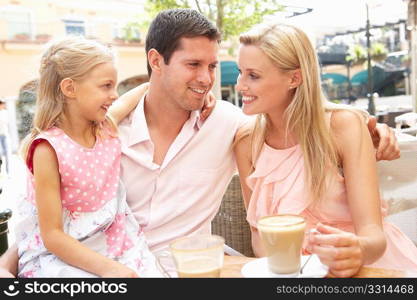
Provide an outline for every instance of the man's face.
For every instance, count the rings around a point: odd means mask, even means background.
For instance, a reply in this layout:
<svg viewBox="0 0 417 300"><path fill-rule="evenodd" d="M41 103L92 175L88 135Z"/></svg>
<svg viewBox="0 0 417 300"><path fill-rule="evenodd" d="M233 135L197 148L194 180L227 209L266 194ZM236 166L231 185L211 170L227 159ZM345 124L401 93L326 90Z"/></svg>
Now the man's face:
<svg viewBox="0 0 417 300"><path fill-rule="evenodd" d="M205 98L212 87L215 80L216 69L218 62L217 56L219 47L217 41L212 41L202 35L201 37L185 38L181 38L178 49L173 53L168 64L162 62L161 67L161 79L162 87L165 91L173 105L180 109L188 111L198 110L202 108Z"/></svg>

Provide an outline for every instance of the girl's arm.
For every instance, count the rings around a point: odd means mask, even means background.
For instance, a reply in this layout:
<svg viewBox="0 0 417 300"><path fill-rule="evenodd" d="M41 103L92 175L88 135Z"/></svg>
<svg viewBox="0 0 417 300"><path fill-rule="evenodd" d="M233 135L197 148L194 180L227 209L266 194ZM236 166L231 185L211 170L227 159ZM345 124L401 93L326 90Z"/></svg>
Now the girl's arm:
<svg viewBox="0 0 417 300"><path fill-rule="evenodd" d="M14 244L13 245L9 247L5 253L0 257L0 278L9 277L16 277L17 275L18 257L18 253L17 246L18 245Z"/></svg>
<svg viewBox="0 0 417 300"><path fill-rule="evenodd" d="M38 213L41 237L46 248L66 263L102 277L137 277L137 274L132 270L119 263L112 260L86 247L77 240L68 235L63 231L62 216L62 209L60 197L60 176L58 172L58 162L55 152L48 142L41 142L35 149L33 160L35 183L36 202Z"/></svg>
<svg viewBox="0 0 417 300"><path fill-rule="evenodd" d="M248 135L237 142L234 147L234 152L237 165L244 203L246 209L248 208L252 192L246 183L246 179L250 174L252 170L251 156L251 152L250 139ZM250 225L251 233L252 247L255 255L259 257L263 255L263 248L259 239L259 235L256 228ZM236 135L239 136L239 133Z"/></svg>
<svg viewBox="0 0 417 300"><path fill-rule="evenodd" d="M109 109L108 113L115 123L117 124L123 120L132 110L134 110L137 105L147 91L150 83L144 83L130 90L124 94L118 99L113 103Z"/></svg>
<svg viewBox="0 0 417 300"><path fill-rule="evenodd" d="M318 254L323 263L327 264L332 275L339 277L348 277L356 274L362 265L374 262L383 255L386 247L386 242L383 230L376 167L375 150L368 130L363 120L359 115L350 111L336 111L332 113L331 129L343 167L348 202L356 234L343 231L332 227L319 224L317 228L319 234L313 235L311 242L312 252Z"/></svg>
<svg viewBox="0 0 417 300"><path fill-rule="evenodd" d="M210 115L214 109L217 102L215 97L211 90L207 95L205 101L203 108L202 106L200 117L202 121L206 120Z"/></svg>
<svg viewBox="0 0 417 300"><path fill-rule="evenodd" d="M135 108L139 102L143 97L148 90L149 86L149 83L144 83L130 90L124 94L117 100L113 103L109 109L108 113L115 123L116 124L120 123L123 119L129 115L131 111L135 109ZM216 105L216 101L215 97L212 92L209 92L207 96L203 107L201 110L201 114L200 116L202 121L208 118L214 109Z"/></svg>

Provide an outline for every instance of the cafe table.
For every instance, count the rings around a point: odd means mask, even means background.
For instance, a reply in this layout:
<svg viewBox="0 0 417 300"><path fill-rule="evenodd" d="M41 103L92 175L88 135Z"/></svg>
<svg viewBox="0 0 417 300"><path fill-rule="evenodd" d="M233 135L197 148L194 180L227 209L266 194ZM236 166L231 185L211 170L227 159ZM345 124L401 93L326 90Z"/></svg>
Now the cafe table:
<svg viewBox="0 0 417 300"><path fill-rule="evenodd" d="M376 268L362 267L357 274L352 277L359 278L394 278L413 277L417 277L417 272L385 269ZM249 262L255 259L250 257L240 256L233 256L225 255L223 268L222 268L220 277L225 278L242 278L241 270L244 265Z"/></svg>

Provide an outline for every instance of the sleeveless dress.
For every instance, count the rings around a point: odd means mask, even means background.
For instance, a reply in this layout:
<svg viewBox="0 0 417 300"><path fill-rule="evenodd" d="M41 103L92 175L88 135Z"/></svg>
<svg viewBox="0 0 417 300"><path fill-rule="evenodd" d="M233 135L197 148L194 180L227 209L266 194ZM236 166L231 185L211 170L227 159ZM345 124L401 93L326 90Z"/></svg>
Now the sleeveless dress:
<svg viewBox="0 0 417 300"><path fill-rule="evenodd" d="M305 190L304 167L303 154L300 145L281 150L275 149L264 143L254 172L247 179L247 184L252 191L252 195L247 210L247 219L250 225L256 228L256 222L261 217L273 214L291 214L302 215L307 220L307 230L315 227L320 222L340 229L345 231L354 232L354 227L348 204L344 179L337 169L330 170L334 176L330 177L328 188L320 203L313 205L309 196L309 192ZM366 266L378 268L409 270L417 270L417 248L409 238L394 225L384 221L383 228L387 242L387 247L384 255L375 262ZM383 216L386 216L387 208L386 204L382 203L381 211Z"/></svg>
<svg viewBox="0 0 417 300"><path fill-rule="evenodd" d="M23 216L23 220L18 226L17 230L18 252L19 257L18 272L18 277L96 277L98 276L67 264L46 249L41 239L35 199L33 168L33 155L36 145L45 140L54 148L57 156L61 181L60 191L63 213L62 218L64 232L76 239L89 248L134 270L142 277L157 277L162 276L155 266L155 258L148 248L143 231L138 225L127 204L125 190L119 178L120 168L121 145L119 139L114 137L97 138L95 146L91 148L85 148L74 141L59 128L54 127L39 135L30 146L27 162L28 171L27 190L27 196L19 206L19 211Z"/></svg>

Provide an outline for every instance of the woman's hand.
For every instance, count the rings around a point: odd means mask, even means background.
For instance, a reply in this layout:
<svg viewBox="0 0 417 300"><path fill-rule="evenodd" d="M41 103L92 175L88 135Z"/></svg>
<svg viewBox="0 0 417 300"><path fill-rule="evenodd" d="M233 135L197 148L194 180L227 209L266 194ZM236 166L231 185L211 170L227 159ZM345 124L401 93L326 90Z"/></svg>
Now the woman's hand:
<svg viewBox="0 0 417 300"><path fill-rule="evenodd" d="M310 235L307 250L312 253L318 255L322 263L329 267L329 277L351 277L357 273L363 264L363 254L358 236L350 232L343 231L339 229L319 223L316 228L317 232Z"/></svg>
<svg viewBox="0 0 417 300"><path fill-rule="evenodd" d="M201 110L200 117L202 121L206 120L210 115L214 109L214 108L216 104L216 99L213 93L210 91L207 95L205 99L205 102L202 109Z"/></svg>
<svg viewBox="0 0 417 300"><path fill-rule="evenodd" d="M113 262L107 269L104 273L100 274L102 276L100 277L113 278L137 278L139 277L137 273L131 269L122 264L115 261L113 261Z"/></svg>

